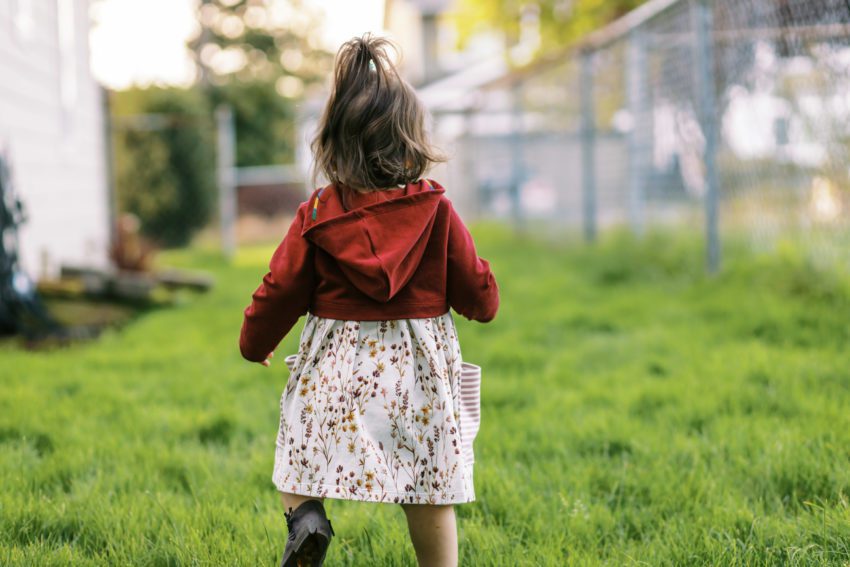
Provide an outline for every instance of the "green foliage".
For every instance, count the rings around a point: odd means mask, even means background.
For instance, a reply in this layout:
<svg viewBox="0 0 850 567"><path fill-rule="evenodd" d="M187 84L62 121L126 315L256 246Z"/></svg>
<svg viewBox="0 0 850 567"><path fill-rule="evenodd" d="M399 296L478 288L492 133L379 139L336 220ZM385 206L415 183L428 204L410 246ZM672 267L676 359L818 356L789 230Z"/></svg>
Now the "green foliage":
<svg viewBox="0 0 850 567"><path fill-rule="evenodd" d="M152 87L113 93L113 115L116 126L115 143L116 182L119 210L136 214L141 220L143 233L166 247L187 244L195 231L206 225L212 215L216 191L214 137L210 110L206 100L196 90Z"/></svg>
<svg viewBox="0 0 850 567"><path fill-rule="evenodd" d="M263 0L249 2L220 0L206 0L198 3L199 32L187 45L198 69L198 85L213 104L226 103L233 107L236 125L237 166L266 165L293 162L295 149L295 105L310 88L319 88L332 69L332 54L319 47L316 40L322 16L314 6L296 1L274 7L274 3ZM289 13L281 22L280 9Z"/></svg>
<svg viewBox="0 0 850 567"><path fill-rule="evenodd" d="M112 94L112 112L116 130L114 142L118 209L140 216L144 234L165 246L179 246L188 243L195 232L209 222L213 216L216 188L215 137L213 111L220 103L233 107L236 130L236 166L269 165L294 162L295 149L295 105L307 88L318 86L332 68L332 55L316 46L319 17L314 8L295 2L286 5L287 17L281 21L280 13L270 2L205 0L198 4L199 33L187 45L196 62L199 73L196 88L135 88ZM233 61L243 62L234 67Z"/></svg>
<svg viewBox="0 0 850 567"><path fill-rule="evenodd" d="M265 80L272 83L283 75L295 77L304 84L322 82L332 66L332 55L318 45L317 39L323 17L322 10L300 0L290 0L285 7L268 0L239 1L221 0L203 0L198 3L198 34L187 43L197 66L201 85L223 85L235 81ZM239 64L226 63L227 55L238 55Z"/></svg>
<svg viewBox="0 0 850 567"><path fill-rule="evenodd" d="M498 316L485 326L455 316L465 359L483 366L482 428L476 441L476 503L457 506L461 565L490 566L638 565L841 566L850 563L850 378L846 362L850 292L847 273L814 268L797 249L758 258L734 242L724 250L726 270L715 278L704 275L700 238L677 232L653 233L638 241L622 233L608 234L595 246L548 244L489 224L472 227L480 254L492 263L503 298ZM49 353L31 353L0 345L0 563L7 565L277 565L286 540L286 526L271 478L279 399L288 378L282 358L296 349L302 322L284 339L270 369L241 361L236 343L242 312L266 268L272 247L242 249L232 267L203 250L173 251L162 257L173 265L214 270L218 284L212 292L174 309L152 312L96 343ZM326 504L337 534L327 564L339 566L415 566L402 511L396 507L329 499Z"/></svg>
<svg viewBox="0 0 850 567"><path fill-rule="evenodd" d="M277 92L273 83L258 81L235 82L211 89L210 96L215 104L224 103L230 105L234 113L236 132L236 161L238 166L266 165L282 163L293 163L295 158L295 107L291 100L280 96Z"/></svg>
<svg viewBox="0 0 850 567"><path fill-rule="evenodd" d="M458 42L461 47L477 32L484 30L498 30L504 32L510 43L514 42L520 37L522 9L528 10L532 8L539 23L540 49L542 53L566 46L590 32L610 22L643 3L646 0L542 0L532 3L523 2L516 0L460 0L455 11L449 15L458 30Z"/></svg>

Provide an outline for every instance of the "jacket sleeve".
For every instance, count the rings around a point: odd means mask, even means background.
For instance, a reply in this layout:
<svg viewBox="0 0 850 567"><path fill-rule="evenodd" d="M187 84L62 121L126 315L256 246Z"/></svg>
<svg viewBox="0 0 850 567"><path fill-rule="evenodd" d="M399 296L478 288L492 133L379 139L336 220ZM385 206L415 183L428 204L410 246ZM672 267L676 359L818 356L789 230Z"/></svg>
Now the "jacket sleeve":
<svg viewBox="0 0 850 567"><path fill-rule="evenodd" d="M449 202L449 212L450 216L447 257L447 296L450 307L468 319L483 322L489 322L495 317L499 304L499 290L488 261L478 256L470 233L453 206Z"/></svg>
<svg viewBox="0 0 850 567"><path fill-rule="evenodd" d="M311 300L315 280L313 259L314 253L312 245L300 235L307 208L307 202L301 204L287 233L271 257L269 268L260 285L252 295L252 302L244 311L244 318L240 334L239 345L242 356L249 361L262 362L273 351L302 315L306 314Z"/></svg>

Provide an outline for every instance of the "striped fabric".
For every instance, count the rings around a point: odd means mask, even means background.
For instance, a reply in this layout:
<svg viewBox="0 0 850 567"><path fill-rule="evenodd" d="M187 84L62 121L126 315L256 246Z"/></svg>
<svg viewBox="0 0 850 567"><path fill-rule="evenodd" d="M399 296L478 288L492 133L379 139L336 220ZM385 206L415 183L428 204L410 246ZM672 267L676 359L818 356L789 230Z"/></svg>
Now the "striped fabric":
<svg viewBox="0 0 850 567"><path fill-rule="evenodd" d="M467 464L474 463L473 442L478 432L480 425L480 399L481 367L467 362L463 362L460 385L460 427L462 450Z"/></svg>
<svg viewBox="0 0 850 567"><path fill-rule="evenodd" d="M460 430L462 450L467 466L474 463L474 456L473 443L480 427L480 399L481 367L474 364L463 361L460 383ZM298 356L294 354L286 357L285 362L291 371Z"/></svg>

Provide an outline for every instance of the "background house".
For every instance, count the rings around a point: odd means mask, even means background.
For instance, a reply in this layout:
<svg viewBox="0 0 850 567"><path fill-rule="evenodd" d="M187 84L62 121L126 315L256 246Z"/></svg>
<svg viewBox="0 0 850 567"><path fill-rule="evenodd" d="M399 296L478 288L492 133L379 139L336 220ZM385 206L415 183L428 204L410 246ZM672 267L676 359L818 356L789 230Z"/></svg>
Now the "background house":
<svg viewBox="0 0 850 567"><path fill-rule="evenodd" d="M24 204L28 220L20 236L23 267L34 278L57 271L61 263L106 265L109 236L109 196L101 89L92 77L89 65L89 0L8 0L0 3L0 149L8 160L17 192Z"/></svg>

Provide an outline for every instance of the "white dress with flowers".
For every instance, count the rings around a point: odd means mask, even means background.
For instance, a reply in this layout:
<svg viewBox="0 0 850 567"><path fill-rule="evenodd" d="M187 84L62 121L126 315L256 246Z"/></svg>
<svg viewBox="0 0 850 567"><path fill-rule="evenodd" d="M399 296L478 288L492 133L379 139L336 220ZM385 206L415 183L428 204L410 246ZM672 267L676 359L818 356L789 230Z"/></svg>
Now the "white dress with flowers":
<svg viewBox="0 0 850 567"><path fill-rule="evenodd" d="M460 382L462 359L455 325L450 311L438 317L379 321L345 321L318 317L309 312L300 339L300 347L281 400L273 482L280 491L309 496L392 503L453 504L474 501L473 461L461 447L460 420Z"/></svg>

